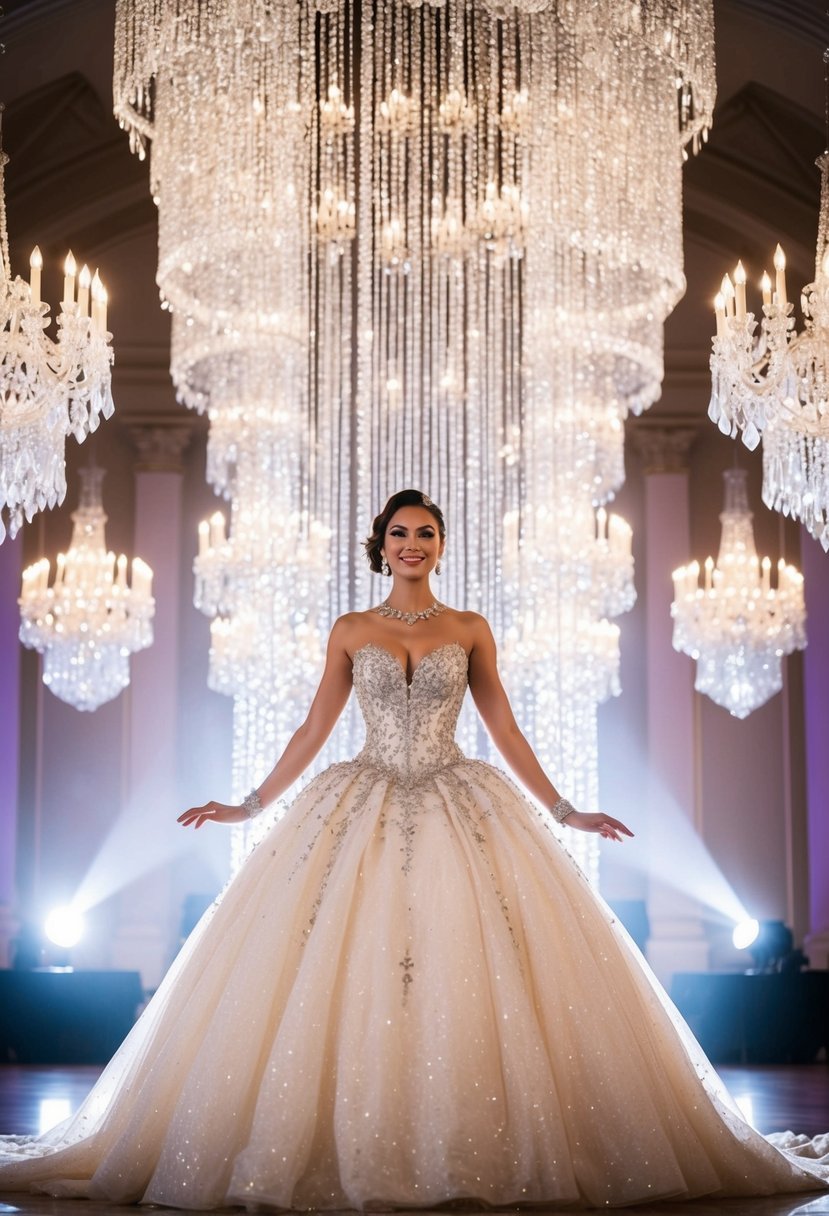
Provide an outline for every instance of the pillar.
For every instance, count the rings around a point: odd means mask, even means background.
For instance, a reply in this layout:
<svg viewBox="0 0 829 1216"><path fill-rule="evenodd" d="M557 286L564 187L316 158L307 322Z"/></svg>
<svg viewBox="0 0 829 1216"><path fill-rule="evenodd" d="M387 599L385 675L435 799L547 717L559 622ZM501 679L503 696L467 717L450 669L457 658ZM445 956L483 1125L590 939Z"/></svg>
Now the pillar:
<svg viewBox="0 0 829 1216"><path fill-rule="evenodd" d="M803 654L808 841L809 930L803 946L813 968L829 969L829 750L827 746L826 727L829 720L829 634L826 627L829 616L829 557L804 530L800 547L807 613L808 644Z"/></svg>
<svg viewBox="0 0 829 1216"><path fill-rule="evenodd" d="M23 547L21 534L13 540L7 536L0 546L0 703L4 707L2 726L0 730L0 968L10 965L9 943L16 929L17 894L15 876L17 852L17 826L20 765L20 657L18 596L20 592Z"/></svg>
<svg viewBox="0 0 829 1216"><path fill-rule="evenodd" d="M673 596L672 571L689 560L691 553L688 456L697 431L689 425L652 425L648 419L630 427L631 440L642 458L645 477L645 591L648 788L647 793L649 851L648 912L651 931L646 955L658 978L668 986L672 973L708 969L708 946L699 904L660 879L660 858L677 843L672 842L671 824L682 814L697 828L698 793L696 771L697 738L693 663L673 650L671 604Z"/></svg>
<svg viewBox="0 0 829 1216"><path fill-rule="evenodd" d="M183 455L190 441L191 425L178 421L168 424L132 425L127 429L136 449L134 550L153 570L153 591L156 602L153 645L132 658L128 711L125 715L125 782L123 814L137 819L158 854L159 864L122 891L112 955L114 966L140 971L145 987L155 988L169 964L177 927L178 910L172 907L170 868L168 864L177 844L176 815L180 809L176 737L179 659L179 611L181 564L183 559L182 514Z"/></svg>

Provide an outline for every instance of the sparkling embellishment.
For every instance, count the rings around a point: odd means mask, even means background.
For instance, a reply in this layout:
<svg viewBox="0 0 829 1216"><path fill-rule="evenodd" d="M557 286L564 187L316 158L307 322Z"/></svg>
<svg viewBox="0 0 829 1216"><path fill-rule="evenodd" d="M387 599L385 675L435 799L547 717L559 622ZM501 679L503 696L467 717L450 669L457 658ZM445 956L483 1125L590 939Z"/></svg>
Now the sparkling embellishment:
<svg viewBox="0 0 829 1216"><path fill-rule="evenodd" d="M402 620L408 625L413 626L417 621L426 619L438 615L444 611L446 606L436 601L428 608L419 612L405 612L393 607L387 601L371 610L384 617Z"/></svg>
<svg viewBox="0 0 829 1216"><path fill-rule="evenodd" d="M564 797L560 797L551 809L551 813L554 819L559 823L563 822L566 817L572 813L575 809L571 802Z"/></svg>
<svg viewBox="0 0 829 1216"><path fill-rule="evenodd" d="M403 1004L405 1005L408 997L409 987L412 983L414 978L411 972L414 966L414 962L411 957L408 947L406 953L403 959L399 964L404 973L402 977L403 989Z"/></svg>
<svg viewBox="0 0 829 1216"><path fill-rule="evenodd" d="M242 804L246 812L248 818L251 819L262 813L263 807L257 789L253 788L244 798Z"/></svg>

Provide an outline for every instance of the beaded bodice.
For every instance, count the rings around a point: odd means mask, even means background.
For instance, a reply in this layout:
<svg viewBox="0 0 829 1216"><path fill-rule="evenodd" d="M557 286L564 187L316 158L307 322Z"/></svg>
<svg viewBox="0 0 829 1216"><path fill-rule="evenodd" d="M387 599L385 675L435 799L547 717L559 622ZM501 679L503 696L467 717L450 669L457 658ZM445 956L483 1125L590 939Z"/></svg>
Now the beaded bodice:
<svg viewBox="0 0 829 1216"><path fill-rule="evenodd" d="M410 685L400 661L385 648L372 644L365 645L355 653L353 663L353 683L366 726L366 742L356 760L388 772L407 782L418 781L464 757L453 738L467 684L467 656L460 643L449 643L427 653L415 668Z"/></svg>

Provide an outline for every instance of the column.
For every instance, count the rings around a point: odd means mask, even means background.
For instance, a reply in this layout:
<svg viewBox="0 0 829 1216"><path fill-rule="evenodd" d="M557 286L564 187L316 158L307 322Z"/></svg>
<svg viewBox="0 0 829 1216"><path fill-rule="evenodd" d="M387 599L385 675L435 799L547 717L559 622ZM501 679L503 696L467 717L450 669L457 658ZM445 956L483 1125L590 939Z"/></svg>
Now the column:
<svg viewBox="0 0 829 1216"><path fill-rule="evenodd" d="M826 627L829 616L829 558L818 543L802 530L801 558L806 600L808 641L803 657L808 832L809 931L803 944L813 968L829 968L829 806L829 753L826 736L826 724L829 717L829 632Z"/></svg>
<svg viewBox="0 0 829 1216"><path fill-rule="evenodd" d="M133 657L125 727L125 790L122 814L136 820L153 842L160 864L136 880L120 897L118 923L113 946L113 966L140 971L145 987L156 987L170 962L171 944L176 936L178 909L171 907L171 880L169 862L179 843L175 818L180 802L177 779L177 710L179 658L179 592L183 548L182 527L182 458L191 438L191 425L177 420L174 424L131 425L128 430L136 450L134 552L153 568L153 590L156 603L153 646Z"/></svg>
<svg viewBox="0 0 829 1216"><path fill-rule="evenodd" d="M0 729L0 968L10 965L9 943L16 929L15 912L17 901L16 876L20 733L20 657L18 597L20 593L23 546L20 533L14 540L7 537L0 547L0 703L4 708L2 725Z"/></svg>
<svg viewBox="0 0 829 1216"><path fill-rule="evenodd" d="M673 595L672 571L691 557L688 455L697 433L692 425L653 425L647 419L632 426L629 434L642 459L645 478L645 581L648 778L647 799L650 860L648 882L648 913L651 931L646 956L657 975L667 987L674 972L706 970L708 965L708 948L699 904L660 878L661 859L677 848L679 816L695 825L697 802L696 758L697 740L693 663L673 650L671 607Z"/></svg>

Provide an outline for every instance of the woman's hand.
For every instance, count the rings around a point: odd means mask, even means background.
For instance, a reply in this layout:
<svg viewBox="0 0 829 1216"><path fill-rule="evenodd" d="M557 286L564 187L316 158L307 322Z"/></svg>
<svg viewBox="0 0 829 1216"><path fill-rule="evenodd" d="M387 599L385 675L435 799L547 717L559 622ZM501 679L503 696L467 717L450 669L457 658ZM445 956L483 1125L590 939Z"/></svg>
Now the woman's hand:
<svg viewBox="0 0 829 1216"><path fill-rule="evenodd" d="M573 811L562 821L564 825L586 832L597 833L603 837L621 842L624 836L633 837L634 833L619 820L600 813L588 813Z"/></svg>
<svg viewBox="0 0 829 1216"><path fill-rule="evenodd" d="M185 827L193 825L197 829L207 822L228 823L236 823L245 821L248 817L247 809L242 805L229 805L214 801L210 801L202 806L191 808L178 817L177 822Z"/></svg>

